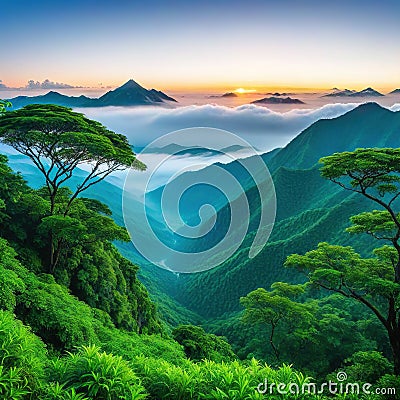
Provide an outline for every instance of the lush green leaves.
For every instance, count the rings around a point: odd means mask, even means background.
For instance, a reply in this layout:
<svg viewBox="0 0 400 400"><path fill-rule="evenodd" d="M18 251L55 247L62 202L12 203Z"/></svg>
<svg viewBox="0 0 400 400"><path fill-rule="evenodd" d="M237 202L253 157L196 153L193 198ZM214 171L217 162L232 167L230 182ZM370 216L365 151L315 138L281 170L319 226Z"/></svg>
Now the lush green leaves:
<svg viewBox="0 0 400 400"><path fill-rule="evenodd" d="M292 255L288 257L285 266L290 267L294 267L301 271L308 272L308 278L312 284L325 288L356 299L360 299L366 296L379 296L390 299L393 296L397 297L400 292L400 284L393 282L394 276L393 265L387 262L387 258L390 257L390 253L385 256L381 255L387 247L381 249L376 252L382 256L371 258L361 258L352 248L333 245L326 243L319 243L317 250L312 250L303 255Z"/></svg>
<svg viewBox="0 0 400 400"><path fill-rule="evenodd" d="M270 331L269 338L269 343L273 350L277 360L280 360L280 354L279 345L276 343L275 336L277 326L284 323L293 327L291 330L301 337L304 333L302 328L307 327L313 319L312 307L293 300L305 292L303 285L291 285L280 282L275 282L271 287L271 291L260 288L250 293L245 297L241 298L241 304L244 306L245 310L242 320L246 323L253 324L262 324L267 325Z"/></svg>
<svg viewBox="0 0 400 400"><path fill-rule="evenodd" d="M45 346L38 338L33 335L27 327L23 326L21 322L14 319L11 313L0 310L0 397L6 399L13 399L17 400L26 398L33 391L38 389L44 376L44 368L46 360Z"/></svg>
<svg viewBox="0 0 400 400"><path fill-rule="evenodd" d="M8 108L12 106L10 102L6 100L1 100L0 98L0 115L4 113L7 107Z"/></svg>
<svg viewBox="0 0 400 400"><path fill-rule="evenodd" d="M392 194L397 192L400 179L398 175L400 172L400 149L383 148L385 149L358 149L353 152L334 153L334 155L322 158L320 162L324 164L321 169L322 176L335 182L339 182L346 187L346 179L349 178L351 186L347 187L364 192L371 188L376 188L381 196L388 194Z"/></svg>
<svg viewBox="0 0 400 400"><path fill-rule="evenodd" d="M235 355L232 350L228 342L222 337L206 333L202 327L190 325L181 325L174 329L172 333L175 340L182 345L188 358L199 361L205 359L216 361L229 360L234 359Z"/></svg>
<svg viewBox="0 0 400 400"><path fill-rule="evenodd" d="M110 400L115 399L138 400L144 399L146 396L140 381L129 366L127 362L120 357L102 352L95 346L84 346L79 348L77 353L71 353L66 357L54 363L50 379L56 378L63 386L66 390L72 389L78 393L90 399L99 399Z"/></svg>

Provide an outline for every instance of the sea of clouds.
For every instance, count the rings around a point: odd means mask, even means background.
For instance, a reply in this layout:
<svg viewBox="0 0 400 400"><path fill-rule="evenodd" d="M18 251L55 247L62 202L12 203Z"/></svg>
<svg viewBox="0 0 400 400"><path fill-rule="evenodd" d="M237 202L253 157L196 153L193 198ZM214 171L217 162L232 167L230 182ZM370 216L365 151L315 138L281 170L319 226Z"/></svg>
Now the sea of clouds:
<svg viewBox="0 0 400 400"><path fill-rule="evenodd" d="M357 107L360 103L351 103L347 104L335 103L312 109L296 109L283 113L270 110L264 107L253 105L245 105L234 108L216 105L189 106L174 108L166 108L149 106L143 107L128 107L85 108L79 110L91 118L98 120L112 130L127 135L137 152L154 140L168 133L186 128L197 127L210 127L227 130L239 136L262 153L285 145L302 131L315 122L322 118L329 119L337 117ZM228 162L223 155L206 156L200 155L185 156L179 155L168 159L154 179L155 186L162 185L177 171L184 169L199 169L200 165L204 167L216 162ZM120 187L124 184L126 172L115 173L109 178L110 182ZM16 151L7 146L0 144L0 152L7 154L16 154ZM18 171L18 164L22 162L21 158L17 160L9 160L13 167ZM400 104L395 104L388 108L393 111L400 111ZM155 159L163 159L163 154L154 154ZM244 155L239 152L236 156L241 159Z"/></svg>
<svg viewBox="0 0 400 400"><path fill-rule="evenodd" d="M98 120L112 130L127 135L130 141L136 149L143 148L155 139L167 133L186 128L195 127L210 127L227 130L243 138L260 151L266 151L285 146L288 142L313 123L322 118L329 119L337 117L353 109L360 104L354 103L344 104L338 103L325 105L315 109L296 109L283 113L270 110L264 107L253 105L244 105L234 108L216 105L189 106L174 108L166 108L149 106L145 107L133 107L129 108L117 107L79 109L89 117Z"/></svg>

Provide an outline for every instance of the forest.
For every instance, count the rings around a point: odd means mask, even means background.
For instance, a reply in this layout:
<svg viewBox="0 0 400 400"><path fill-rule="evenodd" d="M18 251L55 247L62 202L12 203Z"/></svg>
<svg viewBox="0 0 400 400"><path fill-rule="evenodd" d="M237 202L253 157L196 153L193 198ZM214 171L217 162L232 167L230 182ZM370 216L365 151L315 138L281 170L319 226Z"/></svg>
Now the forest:
<svg viewBox="0 0 400 400"><path fill-rule="evenodd" d="M220 284L228 287L237 269L244 267L240 253L228 260L233 272L224 276L221 269L187 279L187 292L180 295L179 303L150 292L148 268L144 274L129 258L129 234L111 211L111 205L88 195L94 187L100 187L112 173L132 167L138 170L147 168L136 157L126 137L68 108L54 105L29 105L10 112L8 102L0 101L0 141L29 158L42 182L41 188L32 188L22 175L11 168L5 155L0 155L0 396L5 399L80 399L227 399L238 400L265 399L399 399L400 392L400 148L368 146L345 151L333 148L330 155L317 158L310 168L302 164L307 157L297 157L296 175L282 157L274 175L296 180L301 173L321 198L329 192L329 214L324 207L290 211L281 208L276 229L292 231L292 238L285 244L274 238L269 253L261 253L252 265L256 269L269 261L265 255L275 253L276 269L260 287L251 289L251 280L242 283L243 295L236 301L230 289L213 298L214 304L202 305L202 287L217 276ZM276 388L280 385L314 388L329 381L340 384L343 371L347 381L359 385L370 384L368 392L264 392L260 389L266 382ZM326 234L318 230L318 221L324 221L323 228L343 232L331 241L320 240ZM302 244L301 251L292 245L306 229L314 239ZM76 172L83 165L90 166L83 177ZM197 307L187 306L197 300Z"/></svg>

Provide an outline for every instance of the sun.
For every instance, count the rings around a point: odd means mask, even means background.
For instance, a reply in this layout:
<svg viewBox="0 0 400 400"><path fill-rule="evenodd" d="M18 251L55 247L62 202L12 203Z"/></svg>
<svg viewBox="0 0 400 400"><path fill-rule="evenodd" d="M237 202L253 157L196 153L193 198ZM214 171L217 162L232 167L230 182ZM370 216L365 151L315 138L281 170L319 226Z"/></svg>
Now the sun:
<svg viewBox="0 0 400 400"><path fill-rule="evenodd" d="M235 90L235 93L243 94L248 93L252 93L256 91L253 89L249 89L239 88Z"/></svg>

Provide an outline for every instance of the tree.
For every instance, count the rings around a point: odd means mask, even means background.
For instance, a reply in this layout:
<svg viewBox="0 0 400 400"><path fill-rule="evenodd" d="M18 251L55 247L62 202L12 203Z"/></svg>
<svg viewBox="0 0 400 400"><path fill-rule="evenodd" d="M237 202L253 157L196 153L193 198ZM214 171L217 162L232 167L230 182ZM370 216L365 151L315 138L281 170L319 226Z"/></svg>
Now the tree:
<svg viewBox="0 0 400 400"><path fill-rule="evenodd" d="M186 355L189 358L196 361L200 361L207 359L218 362L225 360L225 361L234 359L235 355L230 345L225 338L217 335L206 333L202 327L191 325L181 325L174 329L172 333L175 340L183 346Z"/></svg>
<svg viewBox="0 0 400 400"><path fill-rule="evenodd" d="M125 136L112 132L99 123L89 119L82 114L75 112L68 108L54 105L29 105L24 108L6 113L0 119L0 140L4 143L11 146L22 154L28 156L44 177L48 196L50 201L50 216L56 215L67 216L75 199L85 190L101 181L113 172L130 168L145 170L145 165L137 160ZM67 202L56 204L57 196L61 186L72 178L77 179L78 183ZM59 253L62 240L54 240L53 230L50 230L50 255L49 268L50 272L54 271L57 261L55 255ZM87 172L80 180L76 174L77 168L84 165ZM61 222L59 218L54 221L58 226Z"/></svg>
<svg viewBox="0 0 400 400"><path fill-rule="evenodd" d="M304 285L292 285L282 282L276 282L271 285L272 290L268 291L262 288L259 288L240 299L240 303L246 308L243 317L244 322L252 324L263 324L270 327L269 343L277 360L280 361L280 352L279 347L275 342L275 335L277 327L282 323L290 323L296 330L306 322L310 322L313 318L311 310L308 305L299 303L294 300L304 293ZM301 329L297 332L301 335Z"/></svg>
<svg viewBox="0 0 400 400"><path fill-rule="evenodd" d="M362 213L351 218L352 226L347 229L350 233L367 233L379 241L390 243L374 250L374 256L370 258L363 258L350 247L334 246L327 243L320 243L318 248L303 255L290 255L284 265L294 267L306 273L311 284L356 300L371 310L382 324L387 332L393 356L395 374L400 375L400 297L400 222L398 210L400 191L400 149L386 149L358 149L352 152L337 153L321 159L323 165L321 169L322 176L348 190L359 194L373 201L381 209Z"/></svg>

